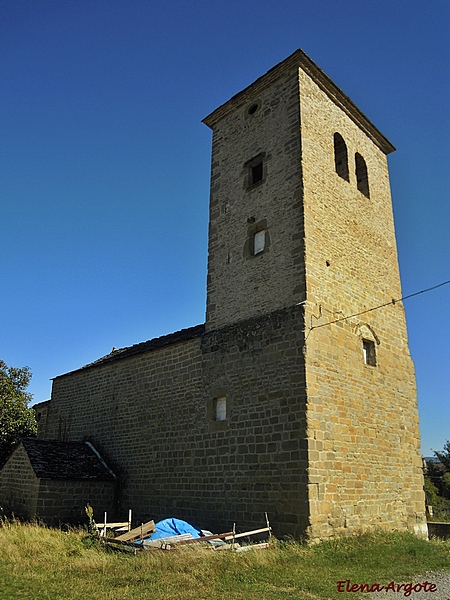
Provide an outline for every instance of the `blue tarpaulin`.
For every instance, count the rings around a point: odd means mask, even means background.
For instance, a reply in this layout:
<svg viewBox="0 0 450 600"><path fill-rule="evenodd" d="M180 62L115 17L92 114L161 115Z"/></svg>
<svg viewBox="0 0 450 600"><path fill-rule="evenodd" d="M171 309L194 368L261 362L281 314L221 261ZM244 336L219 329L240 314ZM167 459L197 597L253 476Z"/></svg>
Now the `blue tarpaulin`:
<svg viewBox="0 0 450 600"><path fill-rule="evenodd" d="M201 537L201 530L184 521L174 518L168 518L155 524L156 531L149 537L144 540L147 541L154 541L163 538L190 533L194 539Z"/></svg>

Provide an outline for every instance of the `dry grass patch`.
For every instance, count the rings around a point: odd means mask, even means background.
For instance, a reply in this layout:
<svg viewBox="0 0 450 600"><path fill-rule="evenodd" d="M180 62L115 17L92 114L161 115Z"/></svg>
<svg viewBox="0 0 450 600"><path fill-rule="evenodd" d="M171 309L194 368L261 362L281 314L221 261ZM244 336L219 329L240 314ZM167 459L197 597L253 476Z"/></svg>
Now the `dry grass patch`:
<svg viewBox="0 0 450 600"><path fill-rule="evenodd" d="M147 552L134 556L107 551L84 532L80 530L66 532L33 524L4 523L0 530L0 576L3 584L0 593L1 600L17 599L36 600L83 600L93 598L100 600L154 599L163 600L267 600L312 600L343 597L337 590L337 581L348 578L360 582L387 582L394 578L399 581L426 570L450 570L450 542L426 542L408 534L378 532L326 542L310 547L295 543L274 542L269 549L245 553L217 552L196 547L184 547L172 552Z"/></svg>

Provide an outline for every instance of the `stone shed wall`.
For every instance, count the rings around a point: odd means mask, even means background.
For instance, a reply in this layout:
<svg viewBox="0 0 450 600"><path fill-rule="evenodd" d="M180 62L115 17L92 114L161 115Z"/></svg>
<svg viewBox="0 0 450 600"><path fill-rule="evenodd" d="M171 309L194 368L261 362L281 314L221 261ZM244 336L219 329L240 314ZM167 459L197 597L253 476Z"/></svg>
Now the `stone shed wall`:
<svg viewBox="0 0 450 600"><path fill-rule="evenodd" d="M57 480L41 479L39 487L39 492L36 507L36 515L43 519L47 524L54 525L65 523L79 524L87 522L85 508L88 504L95 508L94 519L98 522L103 522L105 510L108 514L108 520L115 517L117 512L116 492L115 488L116 483L112 481L70 480ZM122 514L122 520L126 519Z"/></svg>
<svg viewBox="0 0 450 600"><path fill-rule="evenodd" d="M35 517L39 491L39 481L34 472L27 454L23 446L19 445L15 450L6 463L0 471L0 505L8 514L12 507L14 512L18 517L29 519Z"/></svg>
<svg viewBox="0 0 450 600"><path fill-rule="evenodd" d="M0 471L0 507L8 514L14 513L18 517L26 519L32 519L37 517L44 520L47 524L56 525L60 523L82 523L86 522L85 508L88 503L96 508L95 517L102 522L105 510L110 515L114 515L117 508L116 482L112 481L82 480L73 481L64 479L41 479L36 476L26 451L20 444Z"/></svg>

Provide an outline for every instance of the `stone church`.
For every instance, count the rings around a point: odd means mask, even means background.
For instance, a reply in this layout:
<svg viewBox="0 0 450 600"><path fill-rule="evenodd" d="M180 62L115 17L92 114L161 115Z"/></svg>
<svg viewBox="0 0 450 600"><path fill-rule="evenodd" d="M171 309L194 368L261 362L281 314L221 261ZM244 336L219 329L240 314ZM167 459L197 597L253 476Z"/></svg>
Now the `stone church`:
<svg viewBox="0 0 450 600"><path fill-rule="evenodd" d="M225 530L235 521L240 528L262 527L266 511L275 534L318 539L375 526L426 533L414 367L409 351L404 310L401 291L387 161L394 147L353 103L303 51L298 50L203 119L212 132L212 152L206 323L115 351L84 367L54 378L51 400L38 406L40 439L62 444L88 442L114 475L118 489L110 494L120 515L131 508L139 521L174 516L211 530ZM102 515L104 496L97 503L94 491L79 500L81 514L87 501Z"/></svg>

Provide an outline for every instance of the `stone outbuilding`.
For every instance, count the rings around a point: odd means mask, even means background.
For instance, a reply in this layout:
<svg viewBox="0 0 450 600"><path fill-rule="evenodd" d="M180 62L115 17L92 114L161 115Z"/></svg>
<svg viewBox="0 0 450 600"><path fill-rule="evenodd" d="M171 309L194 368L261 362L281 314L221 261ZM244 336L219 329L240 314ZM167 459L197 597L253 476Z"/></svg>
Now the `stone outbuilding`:
<svg viewBox="0 0 450 600"><path fill-rule="evenodd" d="M27 519L38 518L50 524L67 523L78 523L85 520L84 507L88 504L110 511L114 510L116 486L116 477L92 445L87 442L70 442L52 441L30 438L24 438L15 448L0 470L0 494L5 510L12 509L16 516Z"/></svg>

